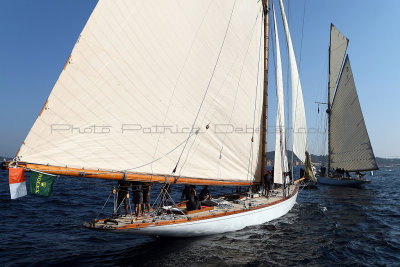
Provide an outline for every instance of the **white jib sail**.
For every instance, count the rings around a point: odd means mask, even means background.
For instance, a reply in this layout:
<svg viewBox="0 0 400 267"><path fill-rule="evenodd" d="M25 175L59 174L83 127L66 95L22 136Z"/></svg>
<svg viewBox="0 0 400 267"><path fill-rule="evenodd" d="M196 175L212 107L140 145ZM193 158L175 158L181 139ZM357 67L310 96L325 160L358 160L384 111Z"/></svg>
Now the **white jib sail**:
<svg viewBox="0 0 400 267"><path fill-rule="evenodd" d="M277 60L276 71L276 92L277 98L276 131L275 149L274 166L274 183L283 184L284 178L284 173L288 173L288 163L286 149L285 125L284 106L284 98L283 85L282 70L280 49L278 32L275 13L274 6L273 7L273 13L275 33L276 53Z"/></svg>
<svg viewBox="0 0 400 267"><path fill-rule="evenodd" d="M291 38L289 29L282 0L279 0L286 37L288 47L289 55L289 59L291 75L292 103L293 145L293 151L300 160L304 163L306 158L305 151L307 151L307 130L306 117L303 96L301 84L298 69Z"/></svg>
<svg viewBox="0 0 400 267"><path fill-rule="evenodd" d="M256 171L258 153L262 103L263 67L263 37L262 1L208 0L197 1L179 0L174 1L156 0L100 0L93 11L72 52L69 62L61 73L50 95L43 111L37 119L20 150L20 160L32 163L92 169L123 170L140 173L171 174L179 158L181 158L175 174L184 176L210 179L251 181ZM188 140L193 124L193 133Z"/></svg>

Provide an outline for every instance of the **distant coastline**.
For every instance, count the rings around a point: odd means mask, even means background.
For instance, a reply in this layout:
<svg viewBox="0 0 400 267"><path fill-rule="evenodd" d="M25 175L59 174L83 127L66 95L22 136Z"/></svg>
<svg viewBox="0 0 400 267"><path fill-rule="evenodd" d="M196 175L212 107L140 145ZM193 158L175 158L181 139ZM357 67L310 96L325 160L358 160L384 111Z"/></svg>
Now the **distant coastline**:
<svg viewBox="0 0 400 267"><path fill-rule="evenodd" d="M386 158L376 157L376 160L379 168L400 168L400 159L398 158ZM317 166L323 165L325 162L325 165L329 157L326 155L317 155L311 154L311 159L313 164ZM267 164L268 166L272 166L274 161L274 151L270 151L268 152L267 153ZM301 166L303 165L300 161L296 155L294 155L294 165L297 166ZM292 151L288 151L287 154L289 159L291 160Z"/></svg>

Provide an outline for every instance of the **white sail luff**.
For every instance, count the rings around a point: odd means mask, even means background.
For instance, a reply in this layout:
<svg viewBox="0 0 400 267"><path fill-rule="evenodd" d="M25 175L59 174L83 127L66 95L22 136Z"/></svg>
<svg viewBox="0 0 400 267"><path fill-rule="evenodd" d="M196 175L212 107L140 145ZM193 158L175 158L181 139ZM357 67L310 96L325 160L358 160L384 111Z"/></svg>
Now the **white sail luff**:
<svg viewBox="0 0 400 267"><path fill-rule="evenodd" d="M253 179L258 160L259 134L253 134L260 129L262 103L262 68L263 48L260 41L263 34L261 1L190 1L184 0L170 1L154 0L142 1L122 0L118 1L102 0L97 4L72 52L70 62L62 72L49 97L46 107L33 126L19 152L20 160L33 163L92 169L127 170L140 173L170 174L182 152L182 160L176 173L188 177L228 180L246 180ZM198 118L194 126L194 130L183 153L182 150L198 113ZM205 94L204 102L200 109L200 101Z"/></svg>
<svg viewBox="0 0 400 267"><path fill-rule="evenodd" d="M275 11L273 5L273 13L275 34L276 52L276 58L277 62L276 67L276 87L277 103L276 126L275 148L274 167L274 183L283 184L284 178L283 174L288 172L288 163L286 149L285 125L284 106L284 97L283 86L282 69L280 49L278 31L277 27Z"/></svg>
<svg viewBox="0 0 400 267"><path fill-rule="evenodd" d="M307 128L305 110L302 89L298 69L293 47L289 29L284 8L282 0L279 0L284 27L285 29L286 39L288 47L291 76L292 100L292 115L293 137L293 151L300 160L304 163L306 158L305 153L307 150Z"/></svg>

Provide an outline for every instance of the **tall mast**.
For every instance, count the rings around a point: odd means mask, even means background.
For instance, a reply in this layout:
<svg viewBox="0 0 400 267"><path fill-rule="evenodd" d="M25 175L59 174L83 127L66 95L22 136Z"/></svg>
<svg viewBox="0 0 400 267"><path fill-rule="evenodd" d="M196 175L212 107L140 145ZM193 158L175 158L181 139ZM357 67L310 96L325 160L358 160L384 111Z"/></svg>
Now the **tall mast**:
<svg viewBox="0 0 400 267"><path fill-rule="evenodd" d="M331 116L331 103L330 84L330 63L331 43L331 34L330 37L330 41L328 59L328 95L327 108L328 124L328 168L327 173L328 175L331 168L331 145L330 130L331 122L330 124ZM333 23L332 25L331 23L331 31L332 29Z"/></svg>
<svg viewBox="0 0 400 267"><path fill-rule="evenodd" d="M265 175L266 167L266 143L267 127L268 95L268 44L269 38L268 34L269 26L268 22L269 20L269 0L262 0L264 16L264 75L263 98L262 117L261 149L262 156L261 169L261 182L264 175Z"/></svg>

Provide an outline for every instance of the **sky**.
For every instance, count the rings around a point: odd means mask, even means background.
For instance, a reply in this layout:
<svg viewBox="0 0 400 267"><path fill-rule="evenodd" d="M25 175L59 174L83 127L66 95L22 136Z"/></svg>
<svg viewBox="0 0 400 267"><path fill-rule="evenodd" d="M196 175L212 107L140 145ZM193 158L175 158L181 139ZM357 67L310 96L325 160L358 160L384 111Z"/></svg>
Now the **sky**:
<svg viewBox="0 0 400 267"><path fill-rule="evenodd" d="M331 22L350 40L348 50L360 102L375 155L381 157L400 157L400 142L398 136L400 129L400 69L398 65L400 61L400 17L397 12L400 8L400 1L394 0L373 1L369 0L337 0L333 1L317 0L284 0L299 68L309 128L320 128L323 121L325 108L321 105L319 114L317 101L325 102L328 77L328 59L329 31ZM60 74L80 33L98 0L0 0L0 114L2 122L0 128L0 156L14 157L37 117ZM324 147L322 135L309 134L309 146L312 153L320 154ZM274 80L270 78L270 101L269 125L273 126L275 122L274 102L275 96ZM274 150L274 137L270 134L267 150ZM284 52L284 33L280 30L281 48ZM283 68L286 72L286 58L283 54ZM282 29L282 23L279 17L278 26Z"/></svg>

